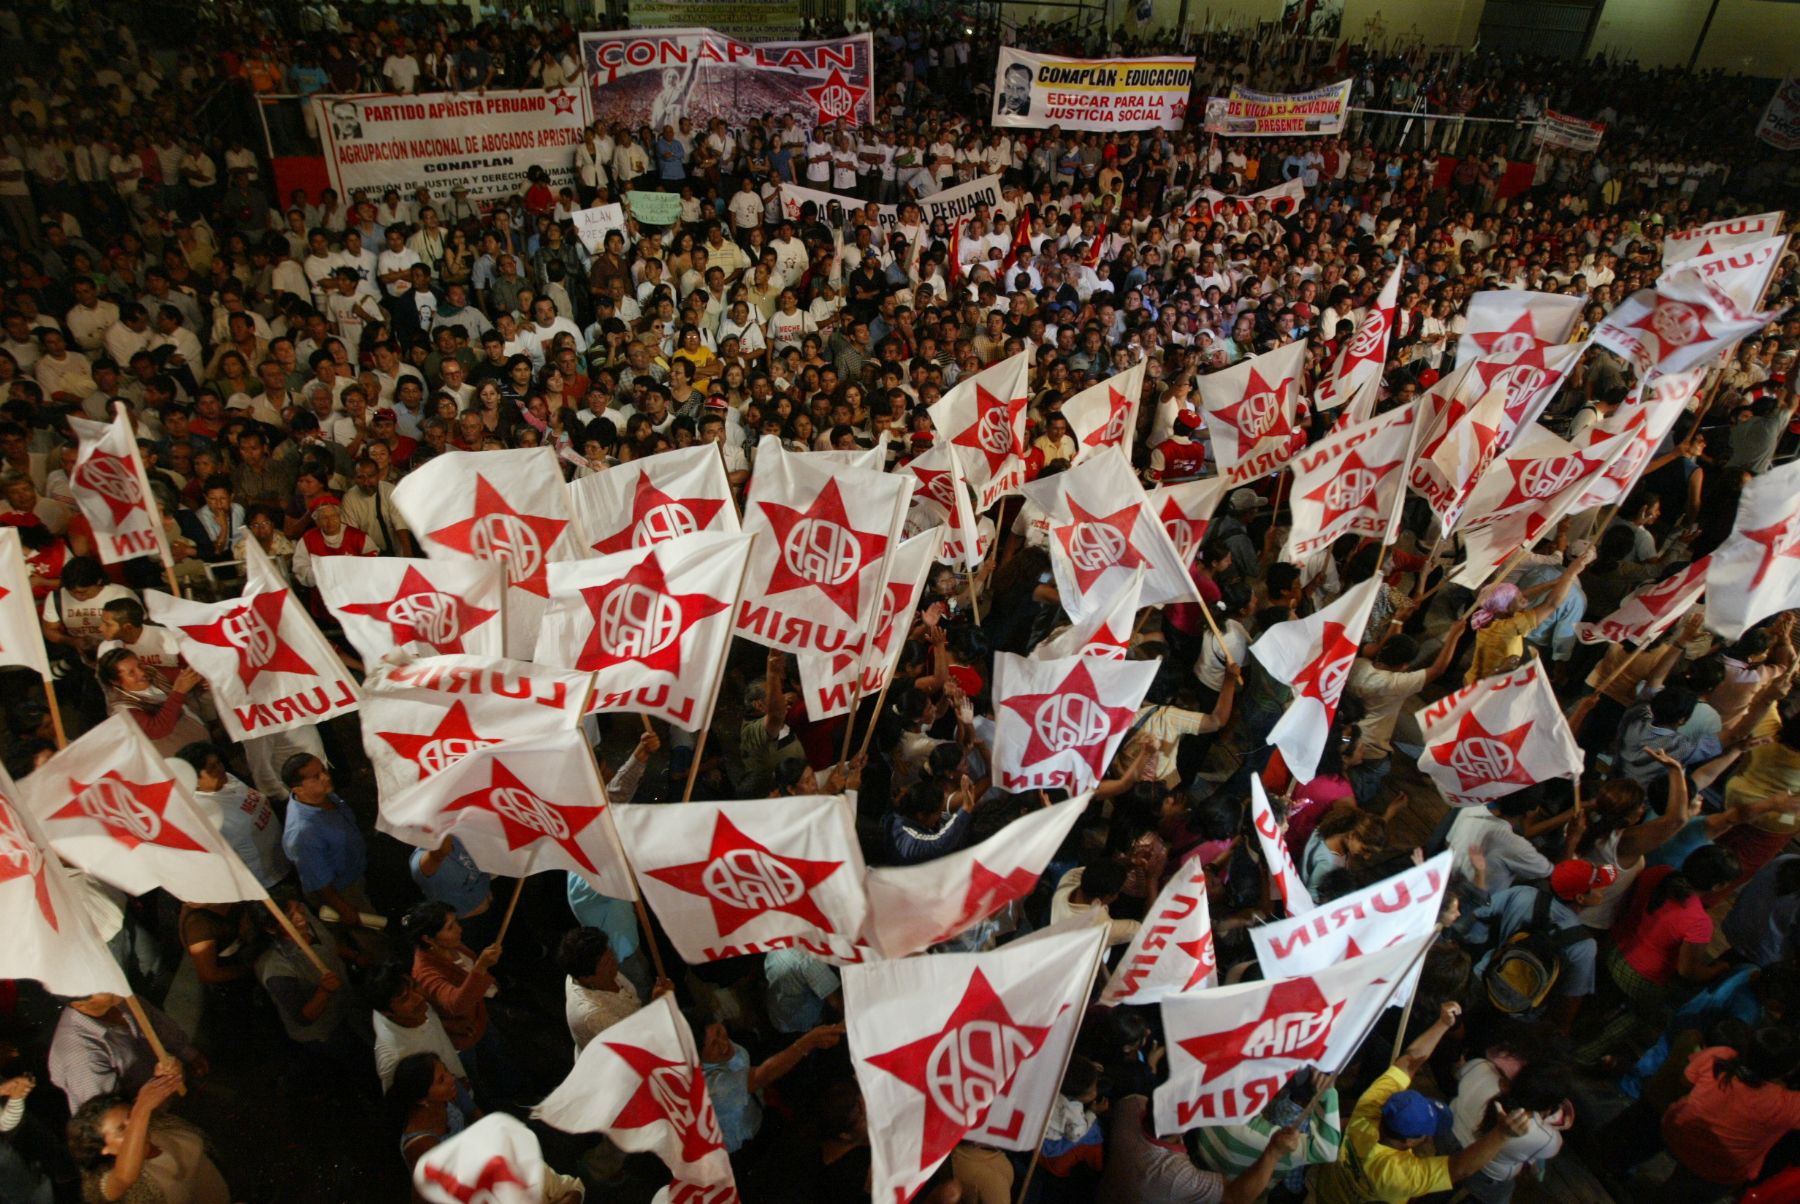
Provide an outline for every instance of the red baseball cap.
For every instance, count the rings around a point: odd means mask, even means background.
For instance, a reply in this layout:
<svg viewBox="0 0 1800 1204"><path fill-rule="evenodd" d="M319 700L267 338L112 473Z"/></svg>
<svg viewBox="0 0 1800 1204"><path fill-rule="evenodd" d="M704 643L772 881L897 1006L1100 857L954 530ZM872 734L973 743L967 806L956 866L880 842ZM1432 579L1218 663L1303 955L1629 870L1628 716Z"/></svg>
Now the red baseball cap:
<svg viewBox="0 0 1800 1204"><path fill-rule="evenodd" d="M1613 865L1597 865L1581 859L1569 859L1561 862L1555 866L1550 877L1551 888L1556 896L1565 901L1572 901L1591 891L1609 886L1618 879L1619 870Z"/></svg>

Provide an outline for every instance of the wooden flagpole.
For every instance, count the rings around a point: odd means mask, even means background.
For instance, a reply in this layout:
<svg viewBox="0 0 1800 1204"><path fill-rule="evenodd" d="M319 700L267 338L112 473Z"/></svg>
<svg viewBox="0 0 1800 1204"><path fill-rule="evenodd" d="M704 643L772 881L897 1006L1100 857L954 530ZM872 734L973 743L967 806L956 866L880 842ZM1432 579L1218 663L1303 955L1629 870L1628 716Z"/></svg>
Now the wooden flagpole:
<svg viewBox="0 0 1800 1204"><path fill-rule="evenodd" d="M625 862L632 890L632 901L642 929L642 938L659 979L668 978L647 910L644 905L634 869L626 857ZM594 753L591 746L588 750L589 766L604 802L610 807L611 802ZM511 920L524 884L522 877L503 919L496 944L503 938ZM700 741L696 750L695 767L699 764L699 751L703 748L707 727L700 729ZM688 790L691 795L694 773L690 770ZM611 821L609 814L603 820L610 825Z"/></svg>
<svg viewBox="0 0 1800 1204"><path fill-rule="evenodd" d="M686 778L682 799L683 803L691 801L711 725L710 716L707 721L699 730L691 764ZM730 613L735 615L741 603L743 586L748 572L749 556L747 552L738 582L733 592ZM718 678L723 679L725 666L723 656L717 668ZM750 552L754 550L756 533L751 532L751 545ZM716 691L715 687L715 708L716 704Z"/></svg>
<svg viewBox="0 0 1800 1204"><path fill-rule="evenodd" d="M66 748L68 742L52 675L45 673L42 678L58 750Z"/></svg>
<svg viewBox="0 0 1800 1204"><path fill-rule="evenodd" d="M140 1000L136 994L127 994L124 999L137 1022L143 1036L151 1047L156 1059L160 1062L170 1058L169 1053L146 1013Z"/></svg>
<svg viewBox="0 0 1800 1204"><path fill-rule="evenodd" d="M260 900L266 906L288 936L322 975L333 973L310 944L303 939L296 926L283 908L265 893Z"/></svg>
<svg viewBox="0 0 1800 1204"><path fill-rule="evenodd" d="M1099 979L1105 963L1106 944L1103 940L1098 945L1094 958L1093 970L1088 976L1089 983L1082 1007L1083 1015L1076 1018L1070 1041L1064 1055L1056 1081L1059 1087L1066 1074L1075 1046L1074 1035L1078 1033L1086 1011L1091 1005L1095 989L1095 982ZM1023 1204L1029 1195L1029 1190L1040 1156L1052 1109L1047 1108L1017 1198L1017 1204Z"/></svg>
<svg viewBox="0 0 1800 1204"><path fill-rule="evenodd" d="M502 922L492 944L498 945L502 944L521 897L527 876L523 875L517 878L514 891L504 914Z"/></svg>

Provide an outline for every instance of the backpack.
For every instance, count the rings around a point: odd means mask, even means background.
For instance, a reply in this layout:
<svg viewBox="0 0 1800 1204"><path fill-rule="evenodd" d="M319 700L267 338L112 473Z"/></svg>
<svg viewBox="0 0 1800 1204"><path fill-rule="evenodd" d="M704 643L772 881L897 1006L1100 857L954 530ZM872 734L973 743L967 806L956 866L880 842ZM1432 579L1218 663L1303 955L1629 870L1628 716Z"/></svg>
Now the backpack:
<svg viewBox="0 0 1800 1204"><path fill-rule="evenodd" d="M1501 942L1492 953L1482 981L1488 1001L1497 1011L1510 1016L1527 1017L1537 1012L1552 993L1564 969L1564 950L1592 937L1580 924L1561 930L1553 928L1550 918L1551 894L1539 887L1529 924Z"/></svg>

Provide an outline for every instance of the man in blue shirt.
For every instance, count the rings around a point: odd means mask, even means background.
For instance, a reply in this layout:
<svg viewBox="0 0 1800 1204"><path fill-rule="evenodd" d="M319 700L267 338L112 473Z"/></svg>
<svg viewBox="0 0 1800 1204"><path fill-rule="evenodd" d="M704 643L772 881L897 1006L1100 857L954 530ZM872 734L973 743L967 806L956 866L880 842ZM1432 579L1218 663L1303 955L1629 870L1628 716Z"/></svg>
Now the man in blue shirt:
<svg viewBox="0 0 1800 1204"><path fill-rule="evenodd" d="M435 849L414 849L408 860L413 880L427 899L444 903L453 908L471 947L484 948L498 936L498 923L492 903L492 877L478 867L458 838L450 836Z"/></svg>
<svg viewBox="0 0 1800 1204"><path fill-rule="evenodd" d="M843 1024L820 1025L808 1031L792 1044L758 1065L751 1065L748 1051L733 1041L724 1025L699 1008L686 1008L682 1014L689 1024L709 1095L714 1105L727 1153L735 1154L757 1135L763 1118L762 1090L791 1072L809 1053L838 1045L846 1031Z"/></svg>
<svg viewBox="0 0 1800 1204"><path fill-rule="evenodd" d="M1618 878L1618 868L1570 858L1554 866L1549 879L1550 902L1545 936L1575 930L1585 931L1576 909L1592 906L1602 901L1606 889ZM1496 952L1516 933L1530 929L1542 886L1516 884L1498 892L1472 916L1474 931L1486 933L1493 947L1473 967L1477 979L1484 975ZM1560 946L1561 970L1553 990L1560 999L1553 1016L1563 1032L1567 1033L1584 998L1595 993L1597 944L1591 934Z"/></svg>
<svg viewBox="0 0 1800 1204"><path fill-rule="evenodd" d="M666 124L654 145L660 182L665 186L678 185L685 181L685 147L675 136L674 126Z"/></svg>
<svg viewBox="0 0 1800 1204"><path fill-rule="evenodd" d="M281 847L295 867L308 902L316 912L325 905L336 911L335 925L357 936L358 945L379 944L363 926L362 913L370 910L364 884L367 857L366 842L349 807L333 793L330 773L317 756L303 753L292 755L282 766L281 779L290 794Z"/></svg>

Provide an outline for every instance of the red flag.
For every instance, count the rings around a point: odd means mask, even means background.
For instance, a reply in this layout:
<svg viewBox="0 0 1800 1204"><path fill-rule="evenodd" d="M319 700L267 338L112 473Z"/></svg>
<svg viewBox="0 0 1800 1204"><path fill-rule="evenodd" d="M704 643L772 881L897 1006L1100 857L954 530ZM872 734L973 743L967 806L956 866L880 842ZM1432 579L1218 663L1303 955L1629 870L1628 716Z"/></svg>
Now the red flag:
<svg viewBox="0 0 1800 1204"><path fill-rule="evenodd" d="M1074 465L1107 447L1116 447L1129 460L1137 429L1140 402L1148 361L1140 361L1123 372L1108 378L1068 398L1061 407L1077 445Z"/></svg>
<svg viewBox="0 0 1800 1204"><path fill-rule="evenodd" d="M865 877L869 908L863 939L885 958L904 958L949 940L1031 893L1044 869L1090 801L1091 794L1082 794L1024 816L980 844L914 866L870 868Z"/></svg>
<svg viewBox="0 0 1800 1204"><path fill-rule="evenodd" d="M578 729L512 739L473 750L399 796L383 802L383 814L398 831L423 833L422 847L430 847L455 834L478 867L492 874L521 877L547 869L579 873L600 893L616 898L634 898L632 884L585 735Z"/></svg>
<svg viewBox="0 0 1800 1204"><path fill-rule="evenodd" d="M93 929L70 876L28 808L14 804L20 793L9 776L0 768L0 922L5 923L6 940L0 943L0 978L35 980L55 995L82 996L95 993L130 995L132 990L99 933Z"/></svg>
<svg viewBox="0 0 1800 1204"><path fill-rule="evenodd" d="M733 609L744 580L751 541L749 535L702 532L632 550L549 566L550 597L538 636L535 659L542 664L564 666L595 674L592 711L648 713L692 732L710 724L730 640Z"/></svg>
<svg viewBox="0 0 1800 1204"><path fill-rule="evenodd" d="M546 1168L538 1139L524 1123L503 1112L491 1113L428 1149L414 1166L413 1183L419 1197L434 1204L468 1204L479 1199L484 1204L542 1204L547 1199L559 1198L562 1191L546 1196L546 1177L562 1178Z"/></svg>
<svg viewBox="0 0 1800 1204"><path fill-rule="evenodd" d="M1305 444L1305 433L1297 426L1297 409L1307 344L1297 341L1267 353L1247 359L1225 370L1197 377L1195 385L1211 436L1214 455L1223 475L1235 486L1275 471L1288 463Z"/></svg>
<svg viewBox="0 0 1800 1204"><path fill-rule="evenodd" d="M1347 533L1386 538L1401 499L1414 441L1418 408L1416 403L1364 422L1336 429L1318 444L1305 448L1298 456L1289 500L1293 516L1283 554L1284 559L1298 563Z"/></svg>
<svg viewBox="0 0 1800 1204"><path fill-rule="evenodd" d="M779 441L766 436L759 448L746 506L744 532L757 534L734 622L735 632L758 643L791 651L833 652L859 649L879 610L889 553L899 544L914 483L908 476L833 465L782 450Z"/></svg>
<svg viewBox="0 0 1800 1204"><path fill-rule="evenodd" d="M24 666L47 678L50 672L38 613L35 607L18 531L10 526L0 526L0 664Z"/></svg>
<svg viewBox="0 0 1800 1204"><path fill-rule="evenodd" d="M1438 787L1440 794L1453 806L1481 805L1530 785L1559 778L1578 779L1585 761L1541 665L1534 661L1514 671L1484 678L1429 705L1419 715L1426 745L1418 766Z"/></svg>
<svg viewBox="0 0 1800 1204"><path fill-rule="evenodd" d="M187 786L175 778L132 717L118 713L66 746L27 779L18 801L29 811L59 856L103 881L136 896L161 888L185 901L219 903L266 898L266 891L198 806Z"/></svg>
<svg viewBox="0 0 1800 1204"><path fill-rule="evenodd" d="M1099 783L1156 674L1160 661L1112 662L1079 656L1057 660L1036 660L1001 652L996 661L993 690L995 721L992 762L996 787L1011 792L1039 789L1087 790Z"/></svg>
<svg viewBox="0 0 1800 1204"><path fill-rule="evenodd" d="M1165 998L1160 1005L1168 1052L1168 1081L1154 1093L1155 1126L1158 1133L1173 1134L1193 1127L1242 1124L1256 1117L1295 1073L1308 1066L1329 1074L1343 1068L1392 999L1396 981L1414 967L1430 936L1409 941L1299 977L1240 984Z"/></svg>
<svg viewBox="0 0 1800 1204"><path fill-rule="evenodd" d="M172 561L160 513L150 493L134 432L123 411L107 424L73 415L68 420L79 441L76 460L68 482L81 513L93 528L96 549L103 563L110 564L148 555L170 565Z"/></svg>
<svg viewBox="0 0 1800 1204"><path fill-rule="evenodd" d="M954 222L948 245L946 269L948 284L954 287L959 281L963 274L962 266L959 260L963 230L967 217L959 217Z"/></svg>
<svg viewBox="0 0 1800 1204"><path fill-rule="evenodd" d="M620 804L612 815L645 897L684 960L695 964L797 945L833 962L850 963L863 958L856 942L866 913L862 860L849 801L839 794L676 806Z"/></svg>
<svg viewBox="0 0 1800 1204"><path fill-rule="evenodd" d="M1198 857L1181 864L1152 904L1098 1001L1103 1005L1148 1005L1169 996L1216 985L1216 959L1206 886L1205 867Z"/></svg>
<svg viewBox="0 0 1800 1204"><path fill-rule="evenodd" d="M175 630L182 658L208 681L225 731L237 739L268 735L315 723L357 710L361 694L339 657L255 540L245 541L246 583L241 597L217 603L200 602L151 591L145 596L152 619Z"/></svg>
<svg viewBox="0 0 1800 1204"><path fill-rule="evenodd" d="M567 486L581 547L604 554L645 547L691 533L706 531L737 532L739 519L719 449L708 442L620 464L603 472L579 478Z"/></svg>
<svg viewBox="0 0 1800 1204"><path fill-rule="evenodd" d="M1711 555L1705 581L1708 626L1726 639L1733 640L1768 616L1800 605L1800 461L1791 461L1753 479L1742 489L1733 532Z"/></svg>
<svg viewBox="0 0 1800 1204"><path fill-rule="evenodd" d="M1007 275L1013 267L1021 251L1030 248L1033 233L1034 209L1032 205L1024 205L1019 211L1013 225L1012 240L1002 264L1002 284L1007 283Z"/></svg>
<svg viewBox="0 0 1800 1204"><path fill-rule="evenodd" d="M324 602L366 663L377 661L395 648L416 642L439 654L468 653L483 656L501 656L504 632L500 619L504 584L500 566L491 562L380 558L324 557L315 561L313 570Z"/></svg>
<svg viewBox="0 0 1800 1204"><path fill-rule="evenodd" d="M1315 398L1315 408L1321 410L1347 405L1348 422L1361 422L1372 416L1387 358L1397 307L1398 286L1405 269L1405 260L1396 263L1382 289L1353 334L1340 351L1336 361L1318 389ZM1336 332L1323 332L1329 337Z"/></svg>
<svg viewBox="0 0 1800 1204"><path fill-rule="evenodd" d="M1054 1097L1061 1060L1047 1044L1059 1020L1085 1006L1104 941L1104 929L1082 928L1015 943L990 952L902 959L846 968L843 979L847 1033L853 1064L868 1112L873 1167L871 1198L903 1204L914 1196L960 1140L988 1124L990 1112L1036 1057L1057 1063L1042 1099L1022 1102L1015 1128L1033 1145Z"/></svg>
<svg viewBox="0 0 1800 1204"><path fill-rule="evenodd" d="M949 442L977 496L976 511L988 510L1005 494L1016 492L1024 477L1025 432L1029 394L1030 352L1021 352L956 383L942 398L928 409L939 438Z"/></svg>
<svg viewBox="0 0 1800 1204"><path fill-rule="evenodd" d="M547 594L547 566L552 561L579 556L569 498L555 452L547 447L511 450L479 452L449 451L408 474L394 490L393 500L423 549L432 557L496 562L504 569L507 585L505 600L506 653L524 660L533 649Z"/></svg>
<svg viewBox="0 0 1800 1204"><path fill-rule="evenodd" d="M1508 289L1493 289L1472 295L1466 309L1464 330L1457 347L1456 368L1482 356L1515 355L1538 348L1567 342L1580 319L1586 297Z"/></svg>
<svg viewBox="0 0 1800 1204"><path fill-rule="evenodd" d="M1249 649L1276 681L1291 683L1290 703L1268 736L1268 743L1280 748L1284 761L1299 782L1313 779L1353 661L1356 657L1374 601L1384 584L1376 575L1348 589L1329 605L1303 618L1271 625Z"/></svg>
<svg viewBox="0 0 1800 1204"><path fill-rule="evenodd" d="M586 1045L566 1079L532 1111L532 1118L569 1133L603 1132L620 1150L655 1153L677 1176L691 1184L731 1184L734 1180L718 1122L687 1022L679 1013L672 995L664 994L598 1035Z"/></svg>

